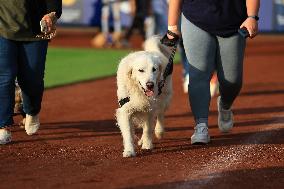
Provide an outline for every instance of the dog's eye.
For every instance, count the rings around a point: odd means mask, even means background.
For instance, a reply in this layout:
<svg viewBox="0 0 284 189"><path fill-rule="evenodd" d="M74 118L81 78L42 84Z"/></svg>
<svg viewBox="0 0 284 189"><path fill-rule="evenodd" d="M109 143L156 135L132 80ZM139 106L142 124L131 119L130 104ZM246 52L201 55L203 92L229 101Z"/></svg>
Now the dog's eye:
<svg viewBox="0 0 284 189"><path fill-rule="evenodd" d="M154 73L157 69L153 67L152 70Z"/></svg>
<svg viewBox="0 0 284 189"><path fill-rule="evenodd" d="M145 71L142 69L137 70L142 73Z"/></svg>

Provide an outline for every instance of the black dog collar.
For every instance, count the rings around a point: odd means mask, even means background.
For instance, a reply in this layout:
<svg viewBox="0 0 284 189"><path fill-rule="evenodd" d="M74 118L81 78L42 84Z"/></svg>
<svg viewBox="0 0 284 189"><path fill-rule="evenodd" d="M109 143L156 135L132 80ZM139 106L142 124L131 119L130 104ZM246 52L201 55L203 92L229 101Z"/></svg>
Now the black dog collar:
<svg viewBox="0 0 284 189"><path fill-rule="evenodd" d="M130 101L130 97L126 97L124 98L120 100L119 99L119 104L121 108L122 106Z"/></svg>

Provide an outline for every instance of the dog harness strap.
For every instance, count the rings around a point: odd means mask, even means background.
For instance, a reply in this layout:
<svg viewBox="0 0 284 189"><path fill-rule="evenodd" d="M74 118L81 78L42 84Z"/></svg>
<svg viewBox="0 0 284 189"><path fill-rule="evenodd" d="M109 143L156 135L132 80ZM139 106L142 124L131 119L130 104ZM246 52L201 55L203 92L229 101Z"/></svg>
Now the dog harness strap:
<svg viewBox="0 0 284 189"><path fill-rule="evenodd" d="M177 44L179 43L176 43L173 48L172 52L169 58L168 64L166 66L165 70L163 74L163 79L159 82L158 87L158 94L159 96L162 92L162 89L164 86L165 81L168 76L172 74L173 70L173 61L177 48Z"/></svg>
<svg viewBox="0 0 284 189"><path fill-rule="evenodd" d="M125 104L130 101L130 97L126 97L124 98L120 100L119 99L119 103L120 107L121 107Z"/></svg>

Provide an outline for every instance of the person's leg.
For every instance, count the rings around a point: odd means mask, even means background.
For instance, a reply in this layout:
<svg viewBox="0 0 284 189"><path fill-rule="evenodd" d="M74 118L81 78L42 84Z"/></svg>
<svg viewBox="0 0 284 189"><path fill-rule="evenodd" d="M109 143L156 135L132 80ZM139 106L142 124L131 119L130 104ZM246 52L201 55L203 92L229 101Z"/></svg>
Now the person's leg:
<svg viewBox="0 0 284 189"><path fill-rule="evenodd" d="M215 67L216 57L216 45L217 39L213 36L197 27L190 22L182 15L182 20L181 27L184 47L189 64L189 95L189 99L194 118L195 118L196 124L194 133L191 137L191 143L194 144L200 143L205 144L209 142L210 138L208 132L208 121L209 107L211 98L210 93L210 81L213 71Z"/></svg>
<svg viewBox="0 0 284 189"><path fill-rule="evenodd" d="M26 117L25 128L28 135L34 134L38 130L39 126L38 114L39 114L41 107L41 103L43 94L44 86L44 75L46 55L47 51L48 43L47 41L37 41L33 42L21 42L19 61L18 81L20 86L22 90L24 111L27 115Z"/></svg>
<svg viewBox="0 0 284 189"><path fill-rule="evenodd" d="M216 38L204 31L194 25L190 22L183 16L182 19L182 30L183 42L186 54L189 64L189 98L191 106L192 111L196 122L207 122L209 110L210 98L210 81L212 73L215 67L216 55Z"/></svg>
<svg viewBox="0 0 284 189"><path fill-rule="evenodd" d="M17 61L18 51L17 42L16 42L0 37L0 128L14 124L13 123L13 116L15 92L15 80L17 72Z"/></svg>
<svg viewBox="0 0 284 189"><path fill-rule="evenodd" d="M217 72L218 76L221 99L222 104L225 109L230 109L230 108L240 91L242 86L243 68L244 50L245 52L246 40L238 34L228 38L224 38L218 37L218 44L219 54L217 57Z"/></svg>
<svg viewBox="0 0 284 189"><path fill-rule="evenodd" d="M103 34L108 35L109 31L109 10L110 12L109 7L109 5L105 5L102 7L102 11L101 20L102 30Z"/></svg>
<svg viewBox="0 0 284 189"><path fill-rule="evenodd" d="M112 8L114 24L114 32L120 33L121 31L121 25L120 10L120 2L116 2L112 4Z"/></svg>
<svg viewBox="0 0 284 189"><path fill-rule="evenodd" d="M219 87L220 91L220 95L217 100L218 112L218 126L221 132L228 132L232 129L233 125L233 114L230 108L240 91L242 86L243 68L243 63L245 47L246 42L244 38L239 35L235 35L228 38L222 38L218 37L218 49L219 55L217 55L217 70L218 78L220 85Z"/></svg>
<svg viewBox="0 0 284 189"><path fill-rule="evenodd" d="M139 16L137 19L137 27L135 28L137 28L139 33L143 38L145 41L146 37L145 25L144 20L145 22L145 17Z"/></svg>
<svg viewBox="0 0 284 189"><path fill-rule="evenodd" d="M18 51L17 42L16 42L0 37L0 144L6 144L11 142L11 133L7 127L12 125L13 123L14 104L15 100L15 82L17 71L17 61Z"/></svg>

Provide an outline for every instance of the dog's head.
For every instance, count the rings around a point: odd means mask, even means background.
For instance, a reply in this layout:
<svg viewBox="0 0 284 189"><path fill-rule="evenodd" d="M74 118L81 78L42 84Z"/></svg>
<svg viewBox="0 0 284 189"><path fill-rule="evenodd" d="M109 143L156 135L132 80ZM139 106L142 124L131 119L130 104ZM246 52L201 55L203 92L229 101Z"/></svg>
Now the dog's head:
<svg viewBox="0 0 284 189"><path fill-rule="evenodd" d="M142 51L138 52L135 52L124 58L124 64L128 64L128 68L127 77L134 82L134 83L145 95L145 96L149 97L153 97L157 95L158 93L158 83L160 79L161 75L161 62L160 58L158 54L151 52Z"/></svg>

